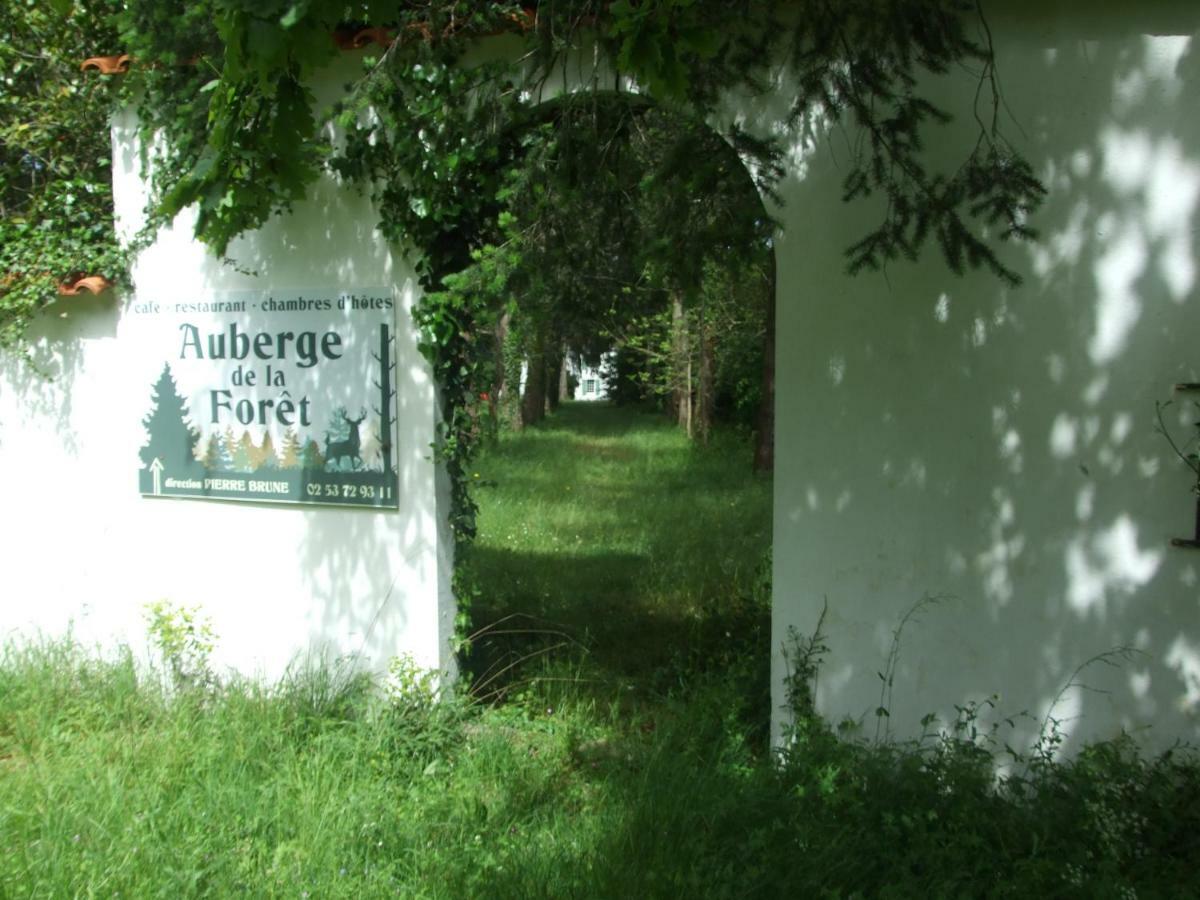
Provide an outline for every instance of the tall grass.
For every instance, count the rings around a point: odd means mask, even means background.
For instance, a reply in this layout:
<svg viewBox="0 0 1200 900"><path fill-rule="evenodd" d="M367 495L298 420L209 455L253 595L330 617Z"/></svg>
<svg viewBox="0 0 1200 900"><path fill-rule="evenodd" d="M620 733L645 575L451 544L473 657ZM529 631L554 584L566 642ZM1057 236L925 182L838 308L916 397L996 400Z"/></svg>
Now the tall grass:
<svg viewBox="0 0 1200 900"><path fill-rule="evenodd" d="M618 703L570 702L551 709L526 699L497 706L430 704L418 715L357 680L331 680L329 670L298 674L271 690L244 682L172 697L126 657L104 660L69 643L7 650L0 665L0 894L5 896L576 897L979 896L1194 897L1200 777L1193 759L1140 760L1126 745L1110 744L996 787L988 761L964 744L897 749L847 745L816 728L775 766L749 747L729 688L716 678L698 679L690 696L664 701L653 728L630 727Z"/></svg>
<svg viewBox="0 0 1200 900"><path fill-rule="evenodd" d="M712 897L1194 897L1200 850L1200 766L1187 752L1147 761L1123 741L1096 746L1068 763L1037 757L998 783L990 750L964 732L905 746L845 743L815 718L801 717L789 752L772 757L761 744L762 705L754 696L764 649L754 565L760 555L766 487L735 470L744 448L735 442L693 454L651 420L623 412L570 410L550 426L520 437L543 467L522 465L515 439L481 461L483 512L482 558L469 561L484 587L474 611L518 623L530 602L543 629L494 627L518 659L559 643L498 679L503 703L457 697L431 703L428 683L401 664L388 685L374 685L332 660L298 667L278 684L175 677L169 662L149 672L126 653L104 656L66 640L0 648L0 896L7 897ZM537 541L573 542L572 561L594 553L629 566L624 574L600 565L579 576L564 562L553 580L528 563L555 557ZM612 467L587 460L580 443L613 457ZM652 640L638 637L638 624L659 610ZM555 493L551 482L574 465L577 478ZM487 637L481 637L471 664L486 669ZM516 537L525 522L541 537ZM673 549L671 531L692 551ZM619 458L641 474L621 474ZM660 500L691 511L662 510Z"/></svg>
<svg viewBox="0 0 1200 900"><path fill-rule="evenodd" d="M718 432L708 447L694 447L658 413L592 404L568 404L538 427L507 437L478 461L475 471L480 508L479 537L460 564L478 592L471 605L472 620L480 632L467 666L479 684L495 689L534 676L597 684L600 696L622 684L629 695L657 697L677 687L691 673L740 658L750 670L744 689L752 691L764 729L768 717L769 595L763 584L770 543L771 481L751 474L751 445L735 432ZM515 661L551 647L550 658L494 676Z"/></svg>

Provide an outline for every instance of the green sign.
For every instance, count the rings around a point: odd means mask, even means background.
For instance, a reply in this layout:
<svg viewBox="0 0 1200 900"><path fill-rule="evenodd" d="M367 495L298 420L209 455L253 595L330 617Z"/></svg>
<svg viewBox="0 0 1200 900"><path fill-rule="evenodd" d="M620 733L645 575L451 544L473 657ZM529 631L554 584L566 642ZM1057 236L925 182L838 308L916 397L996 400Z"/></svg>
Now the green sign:
<svg viewBox="0 0 1200 900"><path fill-rule="evenodd" d="M394 299L389 288L313 293L242 292L174 299L138 299L130 307L122 328L136 348L147 391L144 443L139 452L139 491L146 496L397 508Z"/></svg>

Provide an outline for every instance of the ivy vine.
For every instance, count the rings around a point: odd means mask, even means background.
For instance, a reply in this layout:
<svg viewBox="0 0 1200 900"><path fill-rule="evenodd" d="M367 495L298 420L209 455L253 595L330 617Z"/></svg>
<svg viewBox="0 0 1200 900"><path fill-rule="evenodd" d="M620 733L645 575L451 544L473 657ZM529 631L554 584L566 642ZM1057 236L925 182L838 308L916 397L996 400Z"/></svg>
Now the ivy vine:
<svg viewBox="0 0 1200 900"><path fill-rule="evenodd" d="M83 6L27 0L12 0L0 7L0 351L22 352L26 330L37 314L57 297L60 285L82 275L102 275L116 282L126 271L126 258L114 232L108 114L113 96L113 86L100 80L79 78L81 48L119 46L113 17L117 2L97 2Z"/></svg>
<svg viewBox="0 0 1200 900"><path fill-rule="evenodd" d="M979 267L1015 281L982 233L986 225L1003 239L1030 239L1029 219L1044 190L999 129L1000 99L987 24L975 0L559 0L535 3L432 0L333 2L329 0L129 0L121 11L114 0L79 7L57 0L41 13L34 0L18 0L0 20L8 30L74 28L55 45L74 50L112 40L136 60L120 89L123 103L135 105L153 162L150 230L194 206L197 236L222 256L233 238L292 208L324 170L332 170L373 196L384 235L412 252L425 293L413 314L439 390L442 418L438 448L452 485L451 523L460 546L474 535L475 506L468 490L467 466L483 431L478 400L493 378L497 286L504 280L505 190L529 149L526 133L537 120L528 103L574 53L599 54L612 72L627 75L660 102L704 121L728 89L766 90L775 74L770 61L786 63L796 92L789 109L793 122L819 107L830 119L855 122L865 136L846 173L845 197L883 196L882 221L847 252L850 269L878 268L934 241L953 271ZM25 140L5 125L4 136L5 206L0 217L0 344L17 342L51 277L78 268L121 269L120 251L94 211L111 205L101 145L81 142L74 158L90 160L82 180L72 180L74 162L52 151L53 135ZM980 139L963 166L950 176L932 173L922 160L921 134L950 115L917 93L921 71L945 72L964 60L981 68ZM339 29L364 33L377 42L339 104L320 110L310 86L339 50L330 35ZM54 90L63 89L93 118L107 89L79 84L57 59L30 76L20 50L0 52L6 78L39 79L22 94L55 105ZM768 191L778 172L778 147L730 131L728 136ZM481 35L512 34L524 47L498 61L472 51ZM31 189L44 167L56 170L54 186ZM76 222L68 212L83 196L90 214Z"/></svg>

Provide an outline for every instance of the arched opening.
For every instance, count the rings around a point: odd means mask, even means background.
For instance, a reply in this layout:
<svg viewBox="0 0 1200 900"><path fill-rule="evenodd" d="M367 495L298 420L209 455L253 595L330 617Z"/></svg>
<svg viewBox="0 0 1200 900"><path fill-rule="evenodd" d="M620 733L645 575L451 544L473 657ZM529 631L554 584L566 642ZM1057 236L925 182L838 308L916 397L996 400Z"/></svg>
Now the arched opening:
<svg viewBox="0 0 1200 900"><path fill-rule="evenodd" d="M506 141L513 161L498 197L499 235L447 282L448 290L472 294L494 348L489 390L481 391L471 415L492 438L468 475L479 510L477 536L459 558L460 601L469 607L472 640L463 662L478 696L492 698L537 686L551 698L564 682L610 700L617 685L627 697L668 694L696 677L726 678L765 743L769 716L769 624L770 480L753 472L771 438L761 430L771 397L775 225L737 147L713 129L630 93L565 94L534 109ZM603 401L575 400L572 371L603 382Z"/></svg>

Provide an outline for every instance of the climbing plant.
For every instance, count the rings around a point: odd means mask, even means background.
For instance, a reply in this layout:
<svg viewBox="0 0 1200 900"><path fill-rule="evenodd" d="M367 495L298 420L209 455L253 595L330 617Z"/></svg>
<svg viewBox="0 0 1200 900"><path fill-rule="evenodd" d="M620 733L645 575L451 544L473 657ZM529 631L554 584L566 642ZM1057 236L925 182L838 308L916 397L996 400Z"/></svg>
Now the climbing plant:
<svg viewBox="0 0 1200 900"><path fill-rule="evenodd" d="M118 42L113 16L119 4L113 0L97 0L87 5L36 0L12 0L0 5L0 351L19 349L27 327L37 312L56 297L59 285L77 275L103 275L115 280L126 267L114 230L111 184L111 157L108 113L113 91L107 82L79 78L79 63L90 48L117 48Z"/></svg>
<svg viewBox="0 0 1200 900"><path fill-rule="evenodd" d="M625 94L593 92L585 97L543 104L539 121L522 128L519 154L504 188L498 192L500 236L474 256L470 268L454 276L454 290L470 289L474 296L487 295L486 309L501 311L506 351L517 351L527 363L519 425L537 421L546 405L553 405L566 349L596 364L604 350L628 348L645 364L637 368L650 396L664 398L691 432L695 406L695 435L703 440L716 407L714 386L720 349L744 332L758 345L759 366L749 357L752 380L760 379L767 281L752 274L770 254L770 236L775 227L737 152L704 124ZM740 291L720 274L735 270L759 291ZM501 397L515 393L515 378L500 377L492 381ZM696 334L687 339L669 324L675 310ZM776 164L768 147L752 157L761 170ZM651 335L661 330L666 337L665 351Z"/></svg>
<svg viewBox="0 0 1200 900"><path fill-rule="evenodd" d="M1042 186L1003 137L1000 98L985 18L974 0L559 0L535 3L434 0L339 2L324 0L130 0L119 14L100 4L85 14L59 0L50 9L90 19L90 46L116 29L135 63L124 85L126 102L136 104L153 168L151 228L194 206L197 236L222 255L236 236L291 208L327 167L372 194L385 235L410 249L427 292L415 314L439 388L443 415L442 455L453 483L452 525L464 541L474 533L474 510L464 474L480 425L469 409L492 375L490 317L497 313L478 277L503 278L503 258L486 249L503 245L504 190L528 149L529 104L572 58L600 63L581 93L636 83L661 103L710 121L727 91L760 91L781 79L793 89L785 119L796 127L843 122L864 134L846 167L845 198L883 197L880 221L847 252L850 271L880 267L935 242L951 269L983 268L1013 282L984 231L1003 239L1031 237L1027 219L1042 198ZM952 175L928 167L921 138L950 114L919 94L921 72L943 73L970 61L981 74L975 115L980 139ZM340 103L323 108L311 91L312 77L338 53L330 33L365 37L372 45ZM47 235L42 256L3 257L3 271L31 278L72 264ZM728 132L752 167L762 191L772 189L771 145ZM63 202L28 206L23 223L5 214L5 228L55 230L66 206ZM523 42L495 59L470 51L479 37L501 33ZM28 317L9 282L0 326L18 334ZM20 154L2 163L28 186L40 170ZM19 0L5 21L41 22L31 0ZM116 259L111 242L100 241L92 259ZM490 267L456 279L455 275L484 260ZM76 84L62 72L53 82Z"/></svg>

